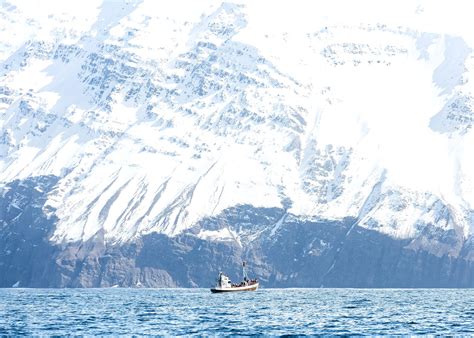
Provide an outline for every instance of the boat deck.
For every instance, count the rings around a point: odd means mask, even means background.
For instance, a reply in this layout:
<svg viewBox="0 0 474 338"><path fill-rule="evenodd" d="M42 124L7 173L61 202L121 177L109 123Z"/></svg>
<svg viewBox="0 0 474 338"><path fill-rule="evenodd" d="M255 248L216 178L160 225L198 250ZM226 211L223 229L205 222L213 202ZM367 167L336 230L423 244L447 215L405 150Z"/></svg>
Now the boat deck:
<svg viewBox="0 0 474 338"><path fill-rule="evenodd" d="M240 286L225 287L225 288L218 287L212 288L210 289L212 293L224 293L228 292L247 291L255 291L258 289L259 283L257 283L259 282L248 285Z"/></svg>

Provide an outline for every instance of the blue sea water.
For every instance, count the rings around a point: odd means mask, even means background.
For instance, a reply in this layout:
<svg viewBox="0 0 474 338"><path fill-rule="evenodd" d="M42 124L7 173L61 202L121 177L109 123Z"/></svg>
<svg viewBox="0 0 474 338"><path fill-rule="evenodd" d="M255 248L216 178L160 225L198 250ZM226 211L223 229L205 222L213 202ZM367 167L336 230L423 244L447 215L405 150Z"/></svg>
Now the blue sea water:
<svg viewBox="0 0 474 338"><path fill-rule="evenodd" d="M270 335L337 334L372 335L395 334L474 334L474 290L468 289L261 289L257 291L227 294L211 294L208 289L117 289L0 289L0 335L115 335L119 334L156 335L242 335L265 334Z"/></svg>

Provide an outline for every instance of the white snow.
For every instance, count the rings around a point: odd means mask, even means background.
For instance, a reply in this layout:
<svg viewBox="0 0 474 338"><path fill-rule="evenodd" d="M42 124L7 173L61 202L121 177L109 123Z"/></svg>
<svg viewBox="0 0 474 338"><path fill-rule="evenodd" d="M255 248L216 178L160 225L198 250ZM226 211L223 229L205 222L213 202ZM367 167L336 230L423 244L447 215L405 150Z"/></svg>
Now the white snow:
<svg viewBox="0 0 474 338"><path fill-rule="evenodd" d="M290 2L259 1L222 4L218 1L172 2L142 1L73 3L61 1L30 1L0 4L0 28L4 34L0 46L0 184L32 176L53 174L62 177L56 189L49 195L47 204L57 209L59 220L53 241L87 240L103 229L107 242L126 241L151 231L175 235L228 208L246 204L256 207L282 207L284 197L293 201L288 212L305 217L340 219L347 216L359 217L358 224L404 239L415 236L421 224L433 224L444 229L460 227L468 237L474 231L474 157L473 106L466 104L463 118L440 114L449 101L459 96L473 103L474 37L468 0L447 4L424 1L403 1L391 4L376 1ZM227 228L216 231L202 230L198 236L205 239L238 240L238 234ZM449 223L438 217L445 207L452 216ZM43 49L34 49L34 43L44 43Z"/></svg>

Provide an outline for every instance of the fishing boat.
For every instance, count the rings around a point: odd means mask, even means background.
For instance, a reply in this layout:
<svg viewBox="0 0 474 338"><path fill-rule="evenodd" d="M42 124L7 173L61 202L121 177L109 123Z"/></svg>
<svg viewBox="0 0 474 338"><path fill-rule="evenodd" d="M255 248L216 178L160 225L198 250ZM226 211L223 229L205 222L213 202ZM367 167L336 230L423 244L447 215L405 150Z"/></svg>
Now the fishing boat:
<svg viewBox="0 0 474 338"><path fill-rule="evenodd" d="M215 287L210 289L212 293L223 293L227 292L248 291L254 291L258 289L259 284L257 279L249 279L246 270L246 264L244 261L242 265L243 269L243 281L238 284L233 284L228 276L227 276L222 272L219 273Z"/></svg>

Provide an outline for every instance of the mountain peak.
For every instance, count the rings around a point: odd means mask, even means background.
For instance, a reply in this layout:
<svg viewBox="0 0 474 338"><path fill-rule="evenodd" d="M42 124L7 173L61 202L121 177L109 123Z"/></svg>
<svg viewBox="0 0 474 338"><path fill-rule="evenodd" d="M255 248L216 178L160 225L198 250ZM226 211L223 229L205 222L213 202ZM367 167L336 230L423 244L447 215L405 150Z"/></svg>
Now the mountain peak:
<svg viewBox="0 0 474 338"><path fill-rule="evenodd" d="M101 230L106 241L128 241L154 231L175 236L199 225L202 220L245 204L258 208L280 208L302 217L342 220L346 217L358 218L358 225L400 238L414 238L431 224L447 231L459 228L464 235L471 234L473 204L472 178L472 90L470 81L472 54L469 32L461 35L422 29L408 16L402 25L369 19L359 12L353 14L362 22L340 24L334 7L316 8L317 19L307 21L303 15L300 25L290 25L293 11L314 10L313 4L291 9L276 4L273 18L263 13L258 5L221 2L200 3L184 8L163 6L150 1L106 2L89 3L66 24L71 15L66 5L49 14L31 12L27 7L2 4L2 25L22 25L21 38L1 46L2 74L0 87L2 184L39 175L59 176L56 188L49 193L47 204L56 210L58 222L52 237L54 241L86 241ZM417 13L429 20L432 7ZM274 21L287 10L287 20Z"/></svg>

